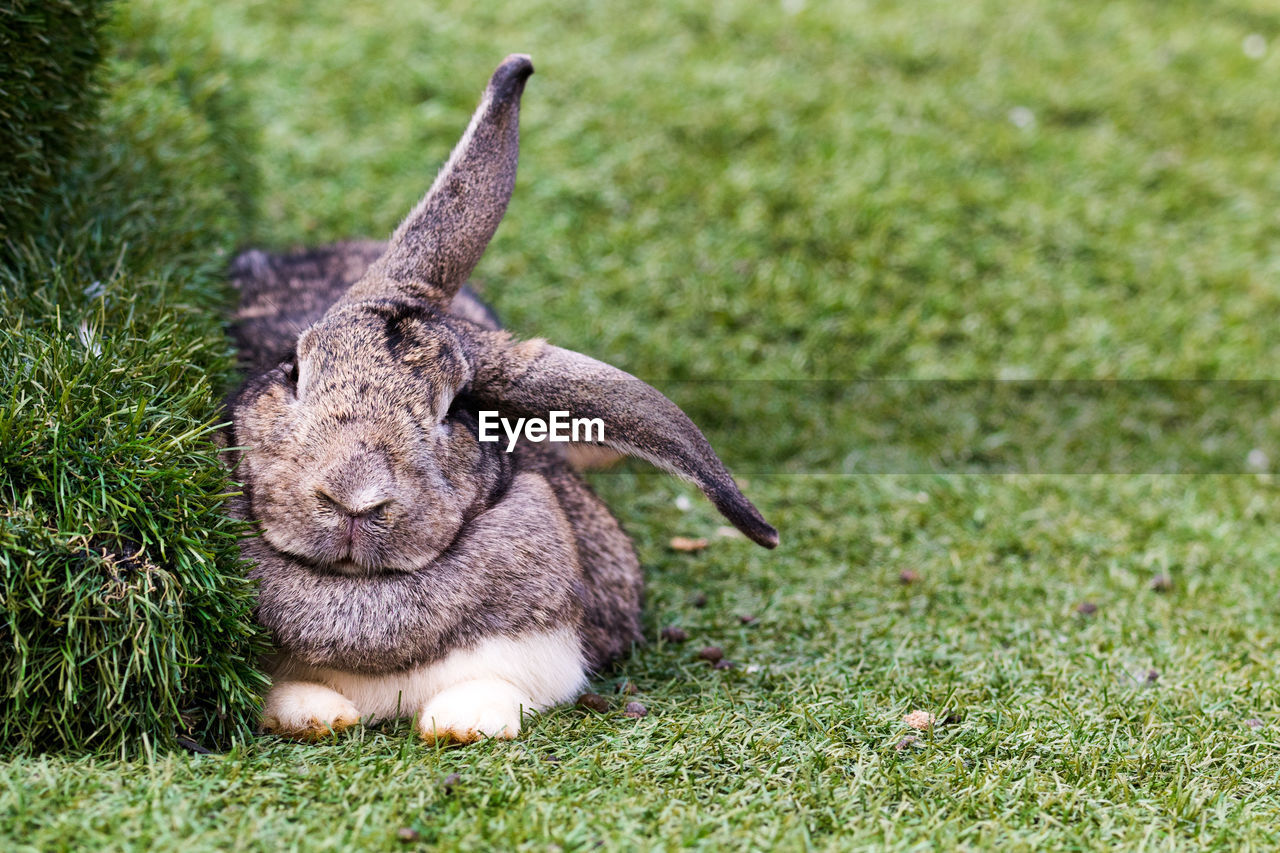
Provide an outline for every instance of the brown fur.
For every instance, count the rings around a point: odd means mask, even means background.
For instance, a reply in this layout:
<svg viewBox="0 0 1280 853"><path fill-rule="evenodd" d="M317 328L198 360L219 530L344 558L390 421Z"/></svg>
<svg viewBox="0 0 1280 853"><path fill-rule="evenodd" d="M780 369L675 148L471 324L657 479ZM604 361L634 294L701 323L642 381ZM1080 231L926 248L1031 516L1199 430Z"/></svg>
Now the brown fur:
<svg viewBox="0 0 1280 853"><path fill-rule="evenodd" d="M244 363L253 373L231 403L237 470L246 487L236 511L255 521L260 534L243 545L260 585L258 616L280 647L305 664L369 673L403 671L489 637L572 626L589 667L600 667L640 639L641 572L630 541L606 507L569 468L562 445L522 442L508 455L504 445L477 441L477 410L546 417L552 408L605 420L605 445L644 457L698 484L726 516L760 544L775 546L778 536L741 493L702 435L682 412L653 388L615 368L540 341L517 342L499 328L491 311L463 286L499 223L514 185L519 98L532 67L526 57L510 57L495 73L469 130L426 197L386 245L361 241L282 256L249 251L233 263L232 274L242 293L235 331Z"/></svg>

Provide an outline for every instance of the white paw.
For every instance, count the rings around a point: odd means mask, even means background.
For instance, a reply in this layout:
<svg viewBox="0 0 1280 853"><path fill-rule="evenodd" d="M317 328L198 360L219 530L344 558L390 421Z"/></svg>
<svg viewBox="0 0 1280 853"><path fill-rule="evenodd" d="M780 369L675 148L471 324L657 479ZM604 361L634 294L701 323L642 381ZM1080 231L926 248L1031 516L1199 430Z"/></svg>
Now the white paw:
<svg viewBox="0 0 1280 853"><path fill-rule="evenodd" d="M533 700L512 684L499 680L489 679L463 682L438 693L423 708L418 719L418 728L423 738L429 741L452 741L460 743L470 743L485 737L511 739L520 732L522 712L534 712Z"/></svg>
<svg viewBox="0 0 1280 853"><path fill-rule="evenodd" d="M262 727L266 732L303 740L317 740L357 724L361 716L354 704L341 694L325 686L315 683L286 681L274 684L264 700Z"/></svg>

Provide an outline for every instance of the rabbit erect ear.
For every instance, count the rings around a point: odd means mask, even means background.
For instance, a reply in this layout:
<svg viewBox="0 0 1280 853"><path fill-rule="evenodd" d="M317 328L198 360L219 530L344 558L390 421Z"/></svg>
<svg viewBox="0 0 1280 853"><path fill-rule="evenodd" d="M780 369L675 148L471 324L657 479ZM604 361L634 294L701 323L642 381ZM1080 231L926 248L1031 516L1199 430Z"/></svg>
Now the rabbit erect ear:
<svg viewBox="0 0 1280 853"><path fill-rule="evenodd" d="M625 372L584 355L547 344L540 340L517 343L502 332L475 332L480 341L472 363L475 371L468 393L479 404L489 403L505 413L546 418L551 411L568 411L571 418L599 418L603 423L603 443L617 450L642 458L695 484L728 520L755 542L770 549L778 545L778 533L742 493L704 436L681 409L651 386Z"/></svg>
<svg viewBox="0 0 1280 853"><path fill-rule="evenodd" d="M386 251L347 295L347 300L386 296L389 289L445 307L472 271L501 222L513 190L517 170L519 103L526 81L534 70L529 56L516 54L507 57L493 74L469 126L424 198L396 230Z"/></svg>

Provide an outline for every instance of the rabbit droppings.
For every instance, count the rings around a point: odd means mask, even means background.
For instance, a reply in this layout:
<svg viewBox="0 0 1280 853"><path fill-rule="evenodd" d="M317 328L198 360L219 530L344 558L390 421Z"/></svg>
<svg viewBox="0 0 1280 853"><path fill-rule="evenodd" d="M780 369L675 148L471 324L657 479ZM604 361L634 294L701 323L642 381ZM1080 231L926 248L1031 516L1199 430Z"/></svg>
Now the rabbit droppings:
<svg viewBox="0 0 1280 853"><path fill-rule="evenodd" d="M742 494L706 440L685 414L656 390L618 369L537 339L519 342L500 329L492 312L464 284L504 215L516 178L519 100L533 68L528 56L512 55L497 68L464 135L427 194L386 243L346 243L294 254L243 253L231 269L242 296L235 331L249 378L231 400L233 463L244 488L234 510L257 527L242 547L259 585L256 617L272 636L277 651L266 663L273 684L264 700L264 731L310 740L369 719L414 717L424 739L469 742L482 737L515 737L523 715L575 698L593 672L640 640L641 572L631 542L605 506L572 470L563 443L481 441L480 412L540 418L555 410L604 422L603 445L647 460L696 484L726 517L759 545L775 547L778 534Z"/></svg>

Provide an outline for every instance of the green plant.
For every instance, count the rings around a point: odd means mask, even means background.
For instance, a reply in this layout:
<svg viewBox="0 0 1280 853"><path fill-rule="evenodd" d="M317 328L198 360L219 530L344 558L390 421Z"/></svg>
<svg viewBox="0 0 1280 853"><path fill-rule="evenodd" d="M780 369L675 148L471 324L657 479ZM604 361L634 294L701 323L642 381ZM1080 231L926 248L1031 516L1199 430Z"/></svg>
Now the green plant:
<svg viewBox="0 0 1280 853"><path fill-rule="evenodd" d="M262 645L249 613L254 594L238 560L239 526L226 518L225 503L233 488L219 459L217 431L233 359L219 319L228 297L222 268L243 227L243 160L254 138L214 106L230 101L229 82L199 84L191 56L178 68L156 55L111 62L100 125L87 132L82 154L36 214L30 235L10 243L10 257L0 273L0 371L7 379L0 414L0 647L0 745L130 751L185 735L210 744L227 744L251 730L263 681L254 664Z"/></svg>
<svg viewBox="0 0 1280 853"><path fill-rule="evenodd" d="M1 0L0 5L0 239L22 232L25 221L39 210L42 194L56 185L78 145L89 133L100 92L94 75L102 59L102 30L111 0Z"/></svg>

